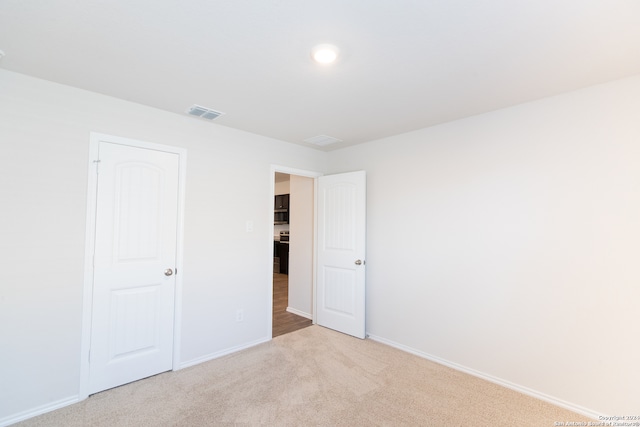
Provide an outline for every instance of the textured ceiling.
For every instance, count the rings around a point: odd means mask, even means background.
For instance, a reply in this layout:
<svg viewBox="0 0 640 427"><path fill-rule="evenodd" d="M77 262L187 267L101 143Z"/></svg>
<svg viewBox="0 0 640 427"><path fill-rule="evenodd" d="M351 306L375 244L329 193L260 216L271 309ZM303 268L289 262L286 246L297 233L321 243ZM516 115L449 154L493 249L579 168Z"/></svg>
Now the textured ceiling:
<svg viewBox="0 0 640 427"><path fill-rule="evenodd" d="M183 114L194 103L227 113L214 123L304 145L304 139L325 133L345 141L321 149L335 149L485 112L640 73L640 0L549 0L527 1L499 0L347 0L192 0L183 2L164 0L0 0L0 47L7 55L0 62L1 68ZM333 43L342 49L338 62L330 67L317 66L310 59L311 48L318 43Z"/></svg>

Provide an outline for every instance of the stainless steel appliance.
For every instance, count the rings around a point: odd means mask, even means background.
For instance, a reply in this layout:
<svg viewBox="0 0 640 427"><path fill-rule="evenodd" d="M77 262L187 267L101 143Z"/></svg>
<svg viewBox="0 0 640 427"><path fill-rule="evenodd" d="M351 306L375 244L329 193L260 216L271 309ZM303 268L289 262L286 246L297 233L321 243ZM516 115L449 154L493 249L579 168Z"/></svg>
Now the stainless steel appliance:
<svg viewBox="0 0 640 427"><path fill-rule="evenodd" d="M278 238L274 240L274 273L288 274L288 266L289 244L289 231L281 231Z"/></svg>

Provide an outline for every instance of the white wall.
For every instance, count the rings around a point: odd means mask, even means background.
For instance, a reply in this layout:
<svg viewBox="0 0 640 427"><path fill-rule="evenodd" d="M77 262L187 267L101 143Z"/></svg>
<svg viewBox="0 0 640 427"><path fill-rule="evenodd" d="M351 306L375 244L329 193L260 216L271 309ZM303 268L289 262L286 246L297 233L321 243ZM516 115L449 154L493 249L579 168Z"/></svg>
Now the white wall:
<svg viewBox="0 0 640 427"><path fill-rule="evenodd" d="M367 331L375 337L425 355L429 355L567 403L591 413L640 414L640 339L640 76L631 78L333 152L329 156L330 170L339 171L366 169L368 178Z"/></svg>
<svg viewBox="0 0 640 427"><path fill-rule="evenodd" d="M365 168L368 177L367 328L370 334L408 349L436 357L595 412L639 415L639 355L640 242L640 76L326 154L194 119L0 70L0 254L3 275L0 285L0 424L78 395L89 131L93 131L187 148L188 154L186 201L182 364L192 363L268 338L272 261L272 209L270 164L308 170L340 172ZM244 308L245 322L235 323L235 309ZM245 220L254 220L254 233L245 233ZM234 176L234 186L227 185L229 176Z"/></svg>
<svg viewBox="0 0 640 427"><path fill-rule="evenodd" d="M324 170L326 155L318 151L235 130L191 117L173 114L112 98L0 70L0 258L3 264L0 289L0 425L24 415L75 399L79 390L80 349L89 135L92 131L187 148L188 152L185 217L181 365L193 363L269 338L272 255L273 200L271 196L271 164L311 170ZM236 323L234 312L239 308L244 309L244 322ZM254 233L245 233L246 220L254 220ZM228 185L228 177L233 176L234 186Z"/></svg>
<svg viewBox="0 0 640 427"><path fill-rule="evenodd" d="M288 291L288 309L294 313L312 319L313 262L314 228L314 178L290 175L290 236Z"/></svg>
<svg viewBox="0 0 640 427"><path fill-rule="evenodd" d="M276 173L276 179L274 185L274 195L290 194L290 176L287 174ZM277 178L280 177L280 179Z"/></svg>

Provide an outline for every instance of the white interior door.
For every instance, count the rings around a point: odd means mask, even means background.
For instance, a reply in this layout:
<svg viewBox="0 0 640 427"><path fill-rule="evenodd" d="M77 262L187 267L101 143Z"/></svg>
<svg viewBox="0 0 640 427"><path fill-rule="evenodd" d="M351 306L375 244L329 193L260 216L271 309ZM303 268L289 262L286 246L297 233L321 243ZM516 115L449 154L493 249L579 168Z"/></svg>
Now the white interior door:
<svg viewBox="0 0 640 427"><path fill-rule="evenodd" d="M318 324L360 338L365 338L365 260L366 226L366 176L364 171L323 176L318 179L318 244L316 318Z"/></svg>
<svg viewBox="0 0 640 427"><path fill-rule="evenodd" d="M178 222L179 154L100 141L98 170L90 360L89 375L89 394L97 392L172 369L175 296L175 275Z"/></svg>

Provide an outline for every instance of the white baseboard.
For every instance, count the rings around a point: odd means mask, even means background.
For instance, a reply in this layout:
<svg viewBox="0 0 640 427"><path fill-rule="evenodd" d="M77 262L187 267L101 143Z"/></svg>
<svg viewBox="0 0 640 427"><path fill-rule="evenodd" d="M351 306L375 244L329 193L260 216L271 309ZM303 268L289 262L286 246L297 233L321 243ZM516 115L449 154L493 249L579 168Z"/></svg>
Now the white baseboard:
<svg viewBox="0 0 640 427"><path fill-rule="evenodd" d="M189 361L183 362L178 365L178 370L182 369L212 360L233 353L267 342L271 340L271 338L261 338L261 339L248 343L239 346L233 347L193 359Z"/></svg>
<svg viewBox="0 0 640 427"><path fill-rule="evenodd" d="M311 314L303 312L299 310L289 307L288 308L287 306L286 311L311 320L313 319L313 316Z"/></svg>
<svg viewBox="0 0 640 427"><path fill-rule="evenodd" d="M367 338L434 362L488 381L504 387L541 400L596 420L602 419L603 414L598 413L589 409L571 403L520 385L481 372L467 367L423 352L378 336L367 334Z"/></svg>
<svg viewBox="0 0 640 427"><path fill-rule="evenodd" d="M0 427L5 427L25 420L81 401L80 396L76 395L43 405L0 419ZM178 370L192 366L249 348L262 343L270 341L272 338L264 338L242 345L230 348L181 363L178 366Z"/></svg>
<svg viewBox="0 0 640 427"><path fill-rule="evenodd" d="M367 338L451 368L488 381L538 399L597 420L604 415L583 407L513 383L429 354L378 336L367 334ZM0 419L0 427L5 427L48 412L76 403L81 400L78 395L75 395ZM263 338L252 342L207 355L179 364L178 369L186 368L255 346L271 340L271 338ZM290 311L304 317L311 318L308 314Z"/></svg>
<svg viewBox="0 0 640 427"><path fill-rule="evenodd" d="M76 395L43 405L0 419L0 427L5 427L48 412L76 403L80 401L79 396Z"/></svg>

